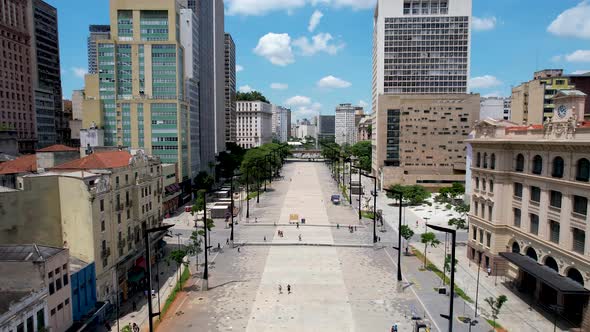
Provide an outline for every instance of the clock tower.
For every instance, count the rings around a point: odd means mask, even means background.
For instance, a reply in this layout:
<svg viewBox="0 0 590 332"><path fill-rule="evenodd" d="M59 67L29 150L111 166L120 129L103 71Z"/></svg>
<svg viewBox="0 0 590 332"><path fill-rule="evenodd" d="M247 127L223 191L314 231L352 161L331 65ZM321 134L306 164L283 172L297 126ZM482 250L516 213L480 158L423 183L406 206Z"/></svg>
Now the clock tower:
<svg viewBox="0 0 590 332"><path fill-rule="evenodd" d="M553 116L549 121L554 123L559 122L568 122L574 120L575 123L584 121L586 94L578 90L562 90L557 92L553 99L555 106Z"/></svg>

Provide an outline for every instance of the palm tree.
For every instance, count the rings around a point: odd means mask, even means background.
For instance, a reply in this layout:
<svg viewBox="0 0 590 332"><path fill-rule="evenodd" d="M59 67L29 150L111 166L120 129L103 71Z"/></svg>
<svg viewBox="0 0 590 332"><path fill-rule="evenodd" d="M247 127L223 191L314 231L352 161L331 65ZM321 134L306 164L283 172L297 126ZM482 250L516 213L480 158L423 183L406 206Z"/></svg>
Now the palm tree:
<svg viewBox="0 0 590 332"><path fill-rule="evenodd" d="M439 243L440 245L440 241L436 238L436 235L432 232L427 232L422 234L421 235L421 243L425 244L424 255L424 268L426 268L427 261L426 257L427 253L427 246L436 247Z"/></svg>

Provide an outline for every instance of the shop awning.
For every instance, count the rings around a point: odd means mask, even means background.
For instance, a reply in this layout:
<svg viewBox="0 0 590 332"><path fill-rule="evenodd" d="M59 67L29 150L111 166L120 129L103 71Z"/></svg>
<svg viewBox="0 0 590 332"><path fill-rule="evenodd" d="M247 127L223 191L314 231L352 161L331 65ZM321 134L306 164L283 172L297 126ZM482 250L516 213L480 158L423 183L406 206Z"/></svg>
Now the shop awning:
<svg viewBox="0 0 590 332"><path fill-rule="evenodd" d="M136 266L140 267L144 269L146 268L146 264L145 257L141 256L143 257L140 257L136 260L135 265Z"/></svg>
<svg viewBox="0 0 590 332"><path fill-rule="evenodd" d="M137 270L132 272L131 271L128 275L128 277L127 281L133 283L137 283L144 278L145 274L146 273L142 270Z"/></svg>
<svg viewBox="0 0 590 332"><path fill-rule="evenodd" d="M554 270L546 266L538 264L537 262L527 256L522 255L518 253L506 252L502 252L498 254L503 257L513 264L517 266L531 275L540 280L552 288L564 294L590 294L590 291L577 282L567 277L564 277Z"/></svg>

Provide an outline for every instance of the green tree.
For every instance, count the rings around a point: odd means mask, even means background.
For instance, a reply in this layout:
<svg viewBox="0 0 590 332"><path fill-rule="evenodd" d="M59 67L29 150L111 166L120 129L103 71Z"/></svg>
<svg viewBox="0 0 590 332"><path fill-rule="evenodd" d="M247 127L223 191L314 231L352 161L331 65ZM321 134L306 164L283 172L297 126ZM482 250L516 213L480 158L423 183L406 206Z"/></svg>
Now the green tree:
<svg viewBox="0 0 590 332"><path fill-rule="evenodd" d="M409 240L413 237L414 233L414 231L407 225L402 225L400 229L401 237L405 239L406 241L406 246L405 250L406 252L406 256L408 253L408 244Z"/></svg>
<svg viewBox="0 0 590 332"><path fill-rule="evenodd" d="M197 271L199 266L198 259L198 255L202 253L203 252L202 245L203 240L200 238L205 235L203 230L196 230L191 233L190 241L190 245L187 248L187 250L188 254L193 255L196 257L196 263Z"/></svg>
<svg viewBox="0 0 590 332"><path fill-rule="evenodd" d="M450 268L452 256L453 255L447 254L445 258L444 266L444 270L447 271L451 271L451 266ZM455 257L454 268L455 273L456 271L456 266L458 262L458 261Z"/></svg>
<svg viewBox="0 0 590 332"><path fill-rule="evenodd" d="M493 326L494 330L497 326L496 325L496 321L502 307L507 301L508 300L506 296L505 295L501 295L496 298L491 297L485 298L485 302L489 304L492 314L493 322Z"/></svg>
<svg viewBox="0 0 590 332"><path fill-rule="evenodd" d="M187 254L187 250L177 249L175 250L174 250L169 253L168 260L171 261L175 262L179 265L183 263L184 259L184 258Z"/></svg>
<svg viewBox="0 0 590 332"><path fill-rule="evenodd" d="M365 171L370 172L372 167L372 147L370 141L362 141L358 142L350 147L350 153L358 159L359 167Z"/></svg>
<svg viewBox="0 0 590 332"><path fill-rule="evenodd" d="M452 218L448 221L448 225L451 226L456 226L457 229L467 229L466 220L463 218Z"/></svg>
<svg viewBox="0 0 590 332"><path fill-rule="evenodd" d="M424 187L417 185L405 186L398 184L389 187L390 191L398 192L402 192L404 201L411 205L420 205L425 203L426 199L428 199L431 195ZM395 194L388 192L387 197L396 199L398 197Z"/></svg>
<svg viewBox="0 0 590 332"><path fill-rule="evenodd" d="M217 158L219 170L221 177L226 178L230 178L240 166L243 160L246 150L241 147L235 143L229 141L226 145L226 151L220 152Z"/></svg>
<svg viewBox="0 0 590 332"><path fill-rule="evenodd" d="M427 250L428 246L436 248L435 247L440 244L440 242L436 237L436 235L432 232L427 232L422 234L421 235L421 243L425 244L424 255L424 268L426 268L427 264Z"/></svg>
<svg viewBox="0 0 590 332"><path fill-rule="evenodd" d="M236 100L239 101L260 101L268 103L270 103L266 97L259 92L257 91L252 91L250 92L237 92L236 96Z"/></svg>
<svg viewBox="0 0 590 332"><path fill-rule="evenodd" d="M214 180L212 176L207 173L207 172L202 171L197 174L193 181L193 185L196 190L210 190L214 184Z"/></svg>

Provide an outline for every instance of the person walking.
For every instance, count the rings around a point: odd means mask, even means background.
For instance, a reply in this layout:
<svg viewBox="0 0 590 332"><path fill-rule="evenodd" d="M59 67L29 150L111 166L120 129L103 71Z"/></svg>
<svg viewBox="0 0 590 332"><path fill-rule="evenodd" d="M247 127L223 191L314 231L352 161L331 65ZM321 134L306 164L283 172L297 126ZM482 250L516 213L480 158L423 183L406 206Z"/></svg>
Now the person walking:
<svg viewBox="0 0 590 332"><path fill-rule="evenodd" d="M266 236L264 236L264 242L266 242Z"/></svg>
<svg viewBox="0 0 590 332"><path fill-rule="evenodd" d="M140 330L139 326L135 323L133 323L132 330L134 332L139 332Z"/></svg>
<svg viewBox="0 0 590 332"><path fill-rule="evenodd" d="M302 237L300 233L299 235L299 241L303 240L302 239Z"/></svg>
<svg viewBox="0 0 590 332"><path fill-rule="evenodd" d="M279 294L282 294L282 285L280 284L279 283L278 288Z"/></svg>
<svg viewBox="0 0 590 332"><path fill-rule="evenodd" d="M488 277L491 276L491 267L489 266L488 265L487 270Z"/></svg>
<svg viewBox="0 0 590 332"><path fill-rule="evenodd" d="M296 223L296 228L299 229L299 222Z"/></svg>
<svg viewBox="0 0 590 332"><path fill-rule="evenodd" d="M237 250L238 253L240 253L240 247L238 247Z"/></svg>
<svg viewBox="0 0 590 332"><path fill-rule="evenodd" d="M288 294L291 294L291 287L289 283L287 286Z"/></svg>

